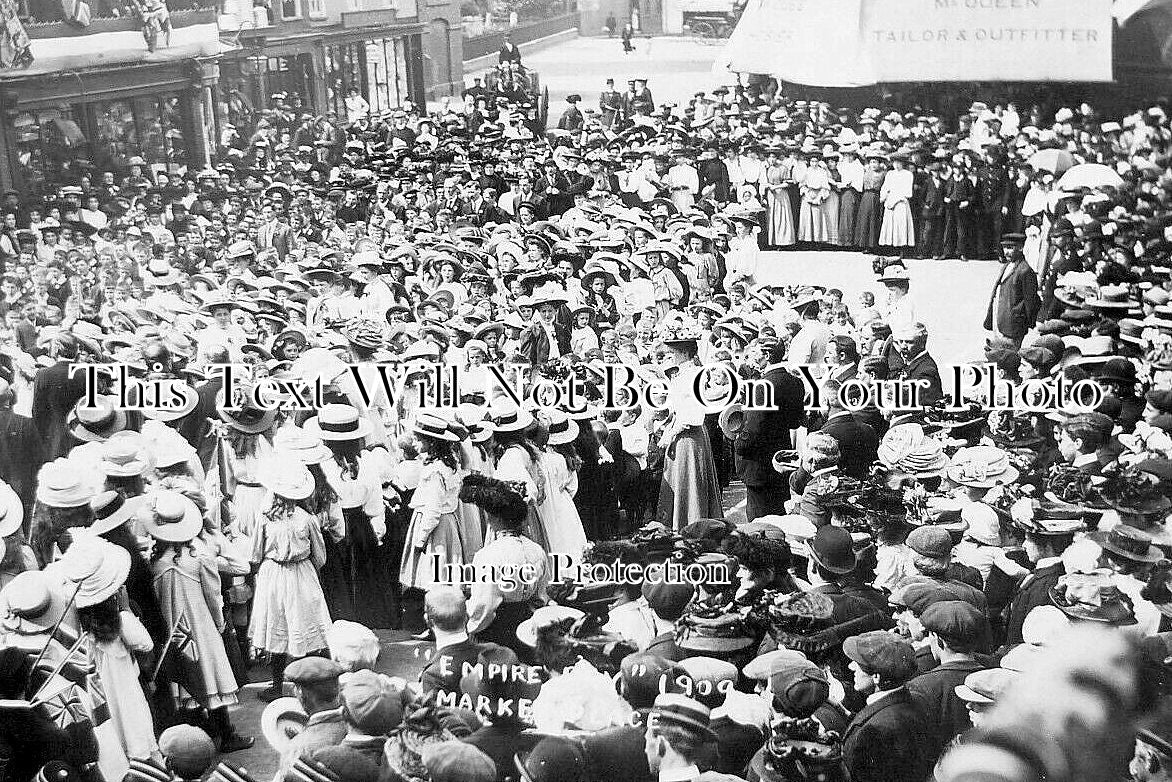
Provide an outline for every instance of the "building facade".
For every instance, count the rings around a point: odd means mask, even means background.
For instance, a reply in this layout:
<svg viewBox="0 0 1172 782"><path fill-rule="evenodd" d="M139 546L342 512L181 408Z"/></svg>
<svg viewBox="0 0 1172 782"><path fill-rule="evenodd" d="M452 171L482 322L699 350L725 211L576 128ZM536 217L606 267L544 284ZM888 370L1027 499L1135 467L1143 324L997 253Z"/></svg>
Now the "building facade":
<svg viewBox="0 0 1172 782"><path fill-rule="evenodd" d="M0 187L37 194L49 183L73 182L111 170L123 177L134 164L169 173L208 166L216 152L217 141L228 123L248 125L276 103L345 122L362 102L375 113L461 91L463 76L457 0L265 0L167 0L169 25L149 31L123 0L88 0L89 18L66 18L64 9L77 8L77 3L20 0L18 16L6 21L7 46L0 46Z"/></svg>

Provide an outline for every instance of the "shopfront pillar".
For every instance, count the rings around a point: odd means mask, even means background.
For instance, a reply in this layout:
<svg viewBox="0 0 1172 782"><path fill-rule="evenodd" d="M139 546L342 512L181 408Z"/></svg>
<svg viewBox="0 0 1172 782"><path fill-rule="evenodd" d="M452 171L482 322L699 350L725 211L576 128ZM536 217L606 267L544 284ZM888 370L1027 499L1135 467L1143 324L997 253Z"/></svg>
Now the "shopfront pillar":
<svg viewBox="0 0 1172 782"><path fill-rule="evenodd" d="M327 89L327 79L331 77L331 70L327 66L327 55L324 42L320 40L314 42L312 51L313 63L313 76L311 88L313 92L313 105L317 107L317 111L324 114L328 112L329 107Z"/></svg>

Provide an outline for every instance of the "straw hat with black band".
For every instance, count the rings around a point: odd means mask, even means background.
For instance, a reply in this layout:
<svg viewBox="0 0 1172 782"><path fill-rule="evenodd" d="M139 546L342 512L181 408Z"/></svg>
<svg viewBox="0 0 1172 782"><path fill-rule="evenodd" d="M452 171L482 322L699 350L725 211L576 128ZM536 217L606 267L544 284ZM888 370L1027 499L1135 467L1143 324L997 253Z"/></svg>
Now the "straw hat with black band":
<svg viewBox="0 0 1172 782"><path fill-rule="evenodd" d="M372 425L355 407L343 404L327 404L321 408L317 416L306 422L303 428L306 432L319 438L324 441L347 441L365 438L372 432Z"/></svg>

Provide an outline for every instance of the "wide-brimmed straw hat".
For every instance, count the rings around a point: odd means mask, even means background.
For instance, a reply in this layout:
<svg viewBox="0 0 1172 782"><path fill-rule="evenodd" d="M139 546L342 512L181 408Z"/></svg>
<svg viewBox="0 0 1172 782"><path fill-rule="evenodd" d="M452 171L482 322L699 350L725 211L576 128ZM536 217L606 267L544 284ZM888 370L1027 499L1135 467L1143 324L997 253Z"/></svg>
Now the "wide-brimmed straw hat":
<svg viewBox="0 0 1172 782"><path fill-rule="evenodd" d="M948 478L958 484L976 488L991 488L995 486L1014 483L1019 477L1019 471L1010 464L1008 452L992 446L974 446L960 449L953 457L947 471Z"/></svg>
<svg viewBox="0 0 1172 782"><path fill-rule="evenodd" d="M575 608L553 604L541 607L535 610L531 617L521 622L516 631L516 636L520 642L531 648L536 647L539 628L549 626L566 620L577 621L585 615L581 610Z"/></svg>
<svg viewBox="0 0 1172 782"><path fill-rule="evenodd" d="M305 465L320 464L333 458L333 454L319 437L299 428L283 428L274 435L273 444L275 450L289 453Z"/></svg>
<svg viewBox="0 0 1172 782"><path fill-rule="evenodd" d="M347 441L365 438L372 432L372 426L370 421L351 405L341 404L327 404L320 409L317 416L307 421L303 427L306 432L325 441Z"/></svg>
<svg viewBox="0 0 1172 782"><path fill-rule="evenodd" d="M548 412L549 423L548 428L549 437L547 442L551 446L563 445L573 443L579 435L579 425L566 412L554 409Z"/></svg>
<svg viewBox="0 0 1172 782"><path fill-rule="evenodd" d="M37 500L48 507L63 508L79 507L88 504L94 493L91 487L85 480L84 472L77 463L65 458L59 458L41 467L37 479Z"/></svg>
<svg viewBox="0 0 1172 782"><path fill-rule="evenodd" d="M7 537L21 529L23 521L24 510L22 501L15 491L6 483L0 480L0 539Z"/></svg>
<svg viewBox="0 0 1172 782"><path fill-rule="evenodd" d="M61 572L76 587L75 605L80 608L96 605L113 596L125 582L130 570L131 559L128 551L93 534L75 534L72 544L57 563Z"/></svg>
<svg viewBox="0 0 1172 782"><path fill-rule="evenodd" d="M277 451L260 462L257 471L257 481L275 495L290 500L297 501L305 499L313 493L315 486L314 478L306 466L293 454L282 451Z"/></svg>
<svg viewBox="0 0 1172 782"><path fill-rule="evenodd" d="M251 391L243 393L246 401L234 409L218 408L219 417L230 427L245 434L257 434L267 431L273 424L276 418L276 411L263 409L253 404Z"/></svg>
<svg viewBox="0 0 1172 782"><path fill-rule="evenodd" d="M523 408L515 407L494 411L492 421L494 427L497 432L510 432L523 431L533 424L534 419L531 413Z"/></svg>
<svg viewBox="0 0 1172 782"><path fill-rule="evenodd" d="M112 435L126 428L126 413L119 409L113 397L98 396L95 400L95 406L88 406L84 398L78 402L70 415L69 423L71 436L84 442L102 442Z"/></svg>
<svg viewBox="0 0 1172 782"><path fill-rule="evenodd" d="M165 400L166 406L149 406L143 408L143 415L149 419L167 422L178 420L194 411L199 404L200 400L198 392L192 387L178 380L170 381L167 391L171 396Z"/></svg>
<svg viewBox="0 0 1172 782"><path fill-rule="evenodd" d="M52 629L68 609L67 598L56 593L53 587L53 579L42 570L30 570L17 574L0 592L0 606L6 615L0 622L5 629L24 635L38 635Z"/></svg>
<svg viewBox="0 0 1172 782"><path fill-rule="evenodd" d="M435 413L424 411L417 411L411 424L411 430L415 435L451 442L456 442L461 438L453 429L450 422Z"/></svg>
<svg viewBox="0 0 1172 782"><path fill-rule="evenodd" d="M265 739L276 752L283 753L287 750L293 738L305 729L308 719L308 715L298 699L294 697L280 697L267 704L261 715L261 732Z"/></svg>
<svg viewBox="0 0 1172 782"><path fill-rule="evenodd" d="M105 491L92 498L89 504L94 517L93 523L88 527L89 531L96 535L103 535L117 528L134 517L143 501L143 497L137 497L125 499L121 493L114 491Z"/></svg>
<svg viewBox="0 0 1172 782"><path fill-rule="evenodd" d="M105 475L113 477L138 477L147 472L153 465L146 441L139 432L126 431L115 434L101 445L101 469Z"/></svg>
<svg viewBox="0 0 1172 782"><path fill-rule="evenodd" d="M157 540L170 543L182 543L192 540L201 533L203 520L198 508L193 502L181 493L167 490L158 490L146 496L138 516L148 534Z"/></svg>

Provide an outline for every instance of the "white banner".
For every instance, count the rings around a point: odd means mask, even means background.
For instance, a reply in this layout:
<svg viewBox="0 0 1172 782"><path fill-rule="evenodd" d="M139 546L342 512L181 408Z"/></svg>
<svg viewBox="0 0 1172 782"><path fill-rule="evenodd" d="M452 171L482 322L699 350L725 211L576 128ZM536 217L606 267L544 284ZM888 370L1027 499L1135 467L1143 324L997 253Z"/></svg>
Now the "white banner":
<svg viewBox="0 0 1172 782"><path fill-rule="evenodd" d="M766 73L787 81L818 86L845 87L884 82L935 81L1106 81L1112 80L1112 0L751 0L718 65L737 72Z"/></svg>
<svg viewBox="0 0 1172 782"><path fill-rule="evenodd" d="M874 61L878 81L1110 81L1112 77L1112 25L1111 0L868 0L864 7L864 43Z"/></svg>

